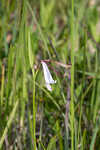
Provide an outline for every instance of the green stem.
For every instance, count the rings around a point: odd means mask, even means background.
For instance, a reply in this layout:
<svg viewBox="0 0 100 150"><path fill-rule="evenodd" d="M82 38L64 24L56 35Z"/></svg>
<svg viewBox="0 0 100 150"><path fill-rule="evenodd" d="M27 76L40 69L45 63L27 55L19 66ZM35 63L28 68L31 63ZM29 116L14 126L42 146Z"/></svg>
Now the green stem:
<svg viewBox="0 0 100 150"><path fill-rule="evenodd" d="M72 6L71 19L71 43L72 47L71 52L71 65L72 63L71 72L71 102L70 106L71 108L70 109L71 113L70 111L71 115L71 119L70 117L71 125L71 150L74 150L74 0L70 1L72 2Z"/></svg>
<svg viewBox="0 0 100 150"><path fill-rule="evenodd" d="M36 111L35 98L35 75L34 70L32 70L33 76L33 130L34 144L34 150L36 150L36 133L35 135L36 129Z"/></svg>

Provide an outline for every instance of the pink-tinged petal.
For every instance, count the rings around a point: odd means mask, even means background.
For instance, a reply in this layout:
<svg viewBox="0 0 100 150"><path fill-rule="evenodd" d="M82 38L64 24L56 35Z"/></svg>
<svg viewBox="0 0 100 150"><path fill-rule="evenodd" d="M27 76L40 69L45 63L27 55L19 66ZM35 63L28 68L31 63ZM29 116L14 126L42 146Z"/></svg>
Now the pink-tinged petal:
<svg viewBox="0 0 100 150"><path fill-rule="evenodd" d="M51 85L50 84L46 84L47 89L50 91L52 91Z"/></svg>

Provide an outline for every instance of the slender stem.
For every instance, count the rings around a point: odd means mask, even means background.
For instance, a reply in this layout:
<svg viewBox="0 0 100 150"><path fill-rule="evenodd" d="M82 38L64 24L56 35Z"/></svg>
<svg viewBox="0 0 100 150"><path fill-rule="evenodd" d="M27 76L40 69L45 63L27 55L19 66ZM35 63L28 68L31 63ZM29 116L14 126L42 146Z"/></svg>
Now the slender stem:
<svg viewBox="0 0 100 150"><path fill-rule="evenodd" d="M34 150L36 150L36 132L35 134L36 130L36 112L35 99L35 80L36 72L35 74L33 66L34 62L34 56L32 50L31 44L30 31L28 33L28 44L29 54L29 58L30 66L32 71L33 79L33 138L34 142L33 140L34 144Z"/></svg>
<svg viewBox="0 0 100 150"><path fill-rule="evenodd" d="M4 78L5 68L3 64L2 66L2 78L1 91L1 107L3 105L3 101L4 89Z"/></svg>
<svg viewBox="0 0 100 150"><path fill-rule="evenodd" d="M35 75L34 70L32 70L33 76L33 130L34 144L34 150L36 150L36 132L35 134L36 130L36 111L35 98Z"/></svg>
<svg viewBox="0 0 100 150"><path fill-rule="evenodd" d="M72 47L71 52L71 65L72 63L71 72L71 102L70 105L71 103L70 107L72 107L70 109L71 113L70 111L71 115L71 119L70 117L71 125L71 150L74 150L74 0L71 1L72 5L71 20L71 43Z"/></svg>

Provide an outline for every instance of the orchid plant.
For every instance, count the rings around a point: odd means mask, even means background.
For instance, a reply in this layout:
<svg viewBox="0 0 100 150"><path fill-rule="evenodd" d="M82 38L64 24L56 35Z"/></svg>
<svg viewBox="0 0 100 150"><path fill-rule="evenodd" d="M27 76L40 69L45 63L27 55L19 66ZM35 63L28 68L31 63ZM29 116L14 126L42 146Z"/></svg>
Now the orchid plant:
<svg viewBox="0 0 100 150"><path fill-rule="evenodd" d="M52 91L52 89L51 84L55 84L56 82L56 80L53 80L52 76L50 72L46 63L47 62L52 62L56 64L58 66L60 66L66 69L69 69L71 66L71 64L66 65L68 64L63 64L63 63L51 60L41 60L41 62L43 69L44 76L46 84L47 89L50 91Z"/></svg>

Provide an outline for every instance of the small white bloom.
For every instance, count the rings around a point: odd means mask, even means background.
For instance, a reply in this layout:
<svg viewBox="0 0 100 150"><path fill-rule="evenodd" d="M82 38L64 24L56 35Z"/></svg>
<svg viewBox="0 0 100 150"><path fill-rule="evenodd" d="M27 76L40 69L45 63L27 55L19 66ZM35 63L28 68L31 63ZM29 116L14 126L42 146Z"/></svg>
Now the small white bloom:
<svg viewBox="0 0 100 150"><path fill-rule="evenodd" d="M49 70L45 62L41 61L43 68L44 76L46 84L47 89L50 91L52 91L51 85L49 84L53 84L56 83L55 79L54 81Z"/></svg>

